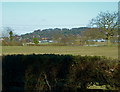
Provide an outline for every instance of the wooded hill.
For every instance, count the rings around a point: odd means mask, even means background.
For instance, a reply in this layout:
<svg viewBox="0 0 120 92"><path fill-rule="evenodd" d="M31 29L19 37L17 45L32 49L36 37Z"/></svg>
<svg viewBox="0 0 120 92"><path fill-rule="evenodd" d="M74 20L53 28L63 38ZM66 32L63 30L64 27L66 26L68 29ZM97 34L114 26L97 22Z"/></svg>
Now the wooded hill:
<svg viewBox="0 0 120 92"><path fill-rule="evenodd" d="M23 39L28 38L30 39L35 38L39 38L39 39L43 38L52 39L54 36L62 34L60 35L77 35L81 33L81 32L86 30L87 29L89 28L85 27L81 27L79 28L75 28L69 29L65 28L59 29L61 28L47 29L42 29L44 30L39 29L34 31L34 32L21 35L21 36Z"/></svg>

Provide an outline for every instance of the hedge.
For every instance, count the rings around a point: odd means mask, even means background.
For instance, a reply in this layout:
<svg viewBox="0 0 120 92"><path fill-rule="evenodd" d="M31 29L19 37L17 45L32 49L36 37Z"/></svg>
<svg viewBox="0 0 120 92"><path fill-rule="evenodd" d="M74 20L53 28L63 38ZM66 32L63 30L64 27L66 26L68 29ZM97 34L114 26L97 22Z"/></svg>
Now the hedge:
<svg viewBox="0 0 120 92"><path fill-rule="evenodd" d="M80 56L64 55L44 54L43 55L41 54L37 55L34 54L30 55L11 55L3 56L2 59L2 76L3 92L6 91L11 91L15 90L20 91L27 91L31 92L35 91L35 92L39 90L39 92L47 92L45 91L54 92L61 92L64 90L74 90L74 92L79 89L84 90L88 90L88 87L94 85L99 85L97 86L106 85L107 90L108 89L115 89L119 90L120 88L120 61L115 59L109 59L104 57L94 56Z"/></svg>

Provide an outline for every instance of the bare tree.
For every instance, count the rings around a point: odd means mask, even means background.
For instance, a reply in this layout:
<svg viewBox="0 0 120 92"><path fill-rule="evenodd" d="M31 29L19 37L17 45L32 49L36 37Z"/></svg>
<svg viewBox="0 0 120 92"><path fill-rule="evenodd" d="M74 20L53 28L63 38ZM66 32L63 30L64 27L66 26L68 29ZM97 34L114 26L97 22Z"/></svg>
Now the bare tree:
<svg viewBox="0 0 120 92"><path fill-rule="evenodd" d="M8 27L4 27L1 33L2 33L2 37L9 37L11 35L9 34L11 30L13 32L14 30L12 28ZM13 35L14 35L15 34L13 34Z"/></svg>
<svg viewBox="0 0 120 92"><path fill-rule="evenodd" d="M93 27L97 27L98 28L102 31L103 31L105 35L107 40L108 40L108 46L110 43L111 36L112 38L114 34L114 31L116 31L118 24L118 13L115 12L111 13L107 11L108 12L100 12L96 18L92 19L90 23Z"/></svg>

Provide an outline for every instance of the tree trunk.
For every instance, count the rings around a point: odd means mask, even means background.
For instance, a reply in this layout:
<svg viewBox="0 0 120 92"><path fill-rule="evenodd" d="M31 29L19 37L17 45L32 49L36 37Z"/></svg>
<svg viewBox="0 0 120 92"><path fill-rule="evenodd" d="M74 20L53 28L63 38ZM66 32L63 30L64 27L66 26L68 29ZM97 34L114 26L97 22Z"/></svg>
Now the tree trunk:
<svg viewBox="0 0 120 92"><path fill-rule="evenodd" d="M109 47L111 44L110 37L108 37L107 44Z"/></svg>

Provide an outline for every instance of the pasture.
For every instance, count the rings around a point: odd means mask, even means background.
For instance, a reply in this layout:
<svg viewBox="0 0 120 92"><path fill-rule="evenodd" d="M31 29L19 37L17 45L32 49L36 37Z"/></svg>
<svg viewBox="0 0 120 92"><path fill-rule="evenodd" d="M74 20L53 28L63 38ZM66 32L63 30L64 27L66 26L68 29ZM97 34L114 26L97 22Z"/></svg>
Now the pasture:
<svg viewBox="0 0 120 92"><path fill-rule="evenodd" d="M76 55L80 55L85 56L83 55L92 56L104 56L110 58L116 58L117 60L118 56L118 47L116 46L106 47L108 46L98 47L82 46L2 46L2 53L3 55L14 54L34 54L32 53L39 54L67 54Z"/></svg>

